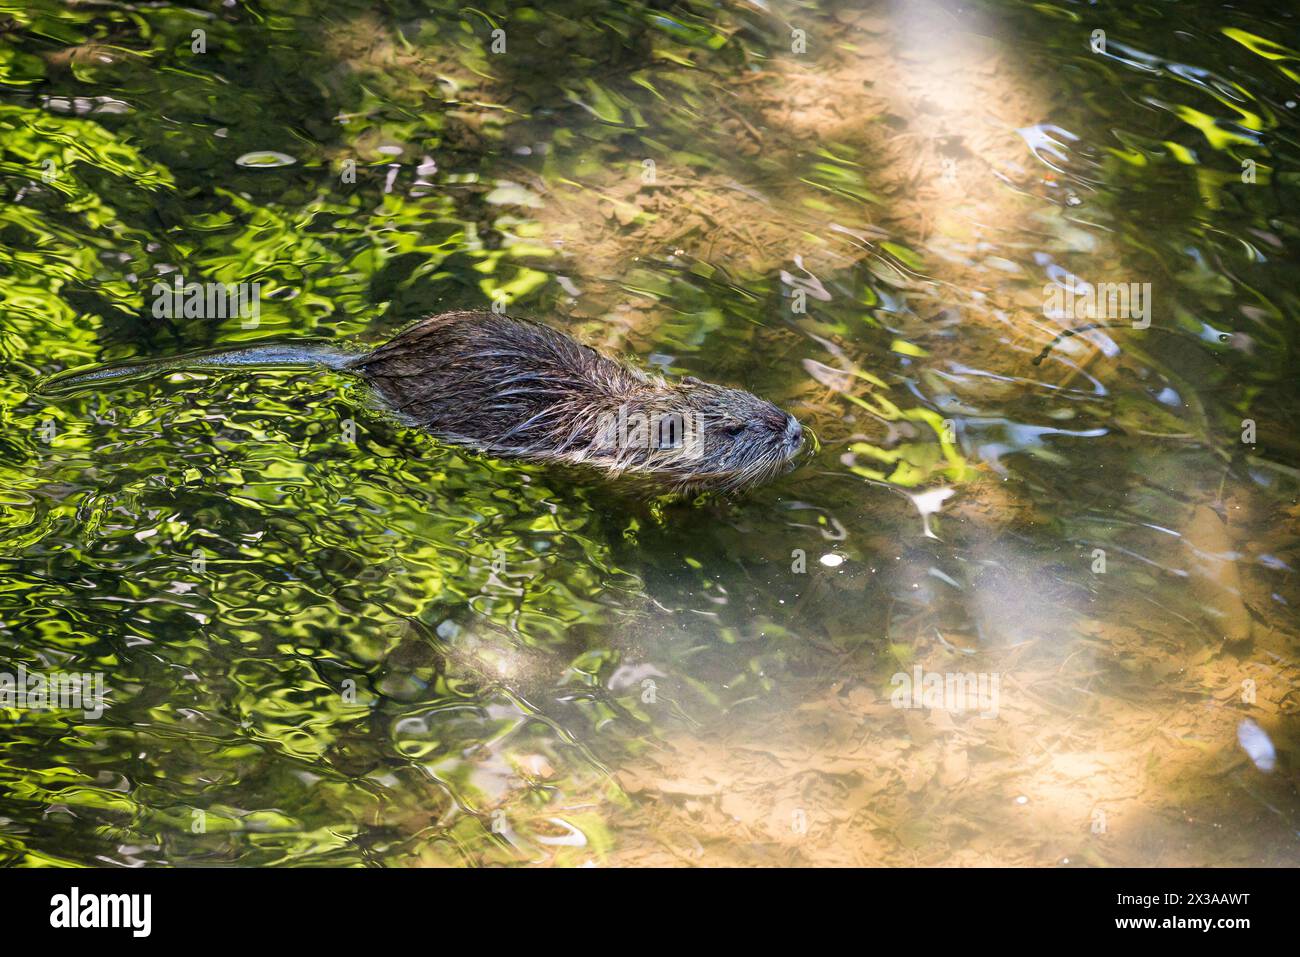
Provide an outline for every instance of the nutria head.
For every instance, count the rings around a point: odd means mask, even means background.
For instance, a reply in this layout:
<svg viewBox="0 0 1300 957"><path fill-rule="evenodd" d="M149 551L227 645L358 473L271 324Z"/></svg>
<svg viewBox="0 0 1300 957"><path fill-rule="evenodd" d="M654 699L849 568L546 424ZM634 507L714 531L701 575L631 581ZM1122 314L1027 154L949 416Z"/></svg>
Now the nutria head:
<svg viewBox="0 0 1300 957"><path fill-rule="evenodd" d="M708 491L736 492L755 486L792 469L805 444L804 430L798 421L771 403L749 393L687 377L676 382L637 376L636 388L627 389L618 405L608 406L597 422L594 436L574 437L583 446L579 461L677 493Z"/></svg>

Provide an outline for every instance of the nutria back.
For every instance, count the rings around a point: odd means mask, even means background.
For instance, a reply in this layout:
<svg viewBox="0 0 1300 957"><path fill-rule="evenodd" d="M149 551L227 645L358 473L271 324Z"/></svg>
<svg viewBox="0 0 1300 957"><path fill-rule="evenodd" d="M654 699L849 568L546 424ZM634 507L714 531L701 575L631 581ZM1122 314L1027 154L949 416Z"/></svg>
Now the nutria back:
<svg viewBox="0 0 1300 957"><path fill-rule="evenodd" d="M614 477L628 477L665 491L740 490L788 470L804 444L800 423L773 405L744 391L708 384L690 377L672 382L602 354L543 324L484 312L451 312L427 318L348 366L363 375L395 410L440 438L498 456L592 467Z"/></svg>

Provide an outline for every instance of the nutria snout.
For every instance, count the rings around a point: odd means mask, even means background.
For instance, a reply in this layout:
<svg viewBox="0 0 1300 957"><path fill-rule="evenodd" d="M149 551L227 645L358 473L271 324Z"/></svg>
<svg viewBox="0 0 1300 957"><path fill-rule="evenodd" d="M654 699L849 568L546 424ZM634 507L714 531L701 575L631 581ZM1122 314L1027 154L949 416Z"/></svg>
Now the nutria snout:
<svg viewBox="0 0 1300 957"><path fill-rule="evenodd" d="M745 391L707 383L690 376L672 382L606 356L549 327L534 322L479 312L454 312L427 318L347 366L365 377L397 412L440 438L497 456L592 467L614 478L625 478L658 491L685 493L710 490L732 492L752 487L791 469L805 442L802 424L778 407Z"/></svg>

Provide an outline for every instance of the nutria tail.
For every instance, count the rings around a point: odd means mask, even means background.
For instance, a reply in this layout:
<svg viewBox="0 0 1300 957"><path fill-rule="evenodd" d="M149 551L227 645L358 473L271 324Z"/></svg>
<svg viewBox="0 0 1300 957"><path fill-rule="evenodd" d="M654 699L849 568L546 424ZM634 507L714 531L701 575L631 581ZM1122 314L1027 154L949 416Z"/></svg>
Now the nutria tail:
<svg viewBox="0 0 1300 957"><path fill-rule="evenodd" d="M39 395L62 395L149 379L168 372L183 371L271 370L315 367L319 368L344 369L357 358L355 354L340 349L337 343L324 340L297 340L286 342L267 342L213 349L156 359L137 359L66 370L42 379L32 390Z"/></svg>
<svg viewBox="0 0 1300 957"><path fill-rule="evenodd" d="M345 368L363 375L397 412L437 436L493 455L592 467L610 476L627 477L665 491L740 490L788 470L803 446L803 429L793 417L747 392L704 383L691 377L671 382L608 357L562 333L538 323L481 312L453 312L426 318L370 353L348 362Z"/></svg>

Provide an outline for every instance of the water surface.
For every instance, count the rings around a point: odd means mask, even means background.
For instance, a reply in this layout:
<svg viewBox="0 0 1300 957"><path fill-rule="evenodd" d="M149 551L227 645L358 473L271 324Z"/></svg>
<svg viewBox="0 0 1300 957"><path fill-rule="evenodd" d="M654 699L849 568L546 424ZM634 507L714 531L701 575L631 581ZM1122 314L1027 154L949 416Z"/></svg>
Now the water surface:
<svg viewBox="0 0 1300 957"><path fill-rule="evenodd" d="M778 864L1300 864L1297 740L1297 255L1299 66L1294 11L1218 4L932 3L406 3L23 3L0 4L0 671L103 675L104 713L0 708L0 859L12 864ZM536 468L481 458L400 426L355 381L329 370L182 373L62 398L37 394L39 378L73 366L295 336L375 343L429 312L497 303L653 367L751 389L791 410L820 435L821 451L797 472L743 499L649 504ZM259 284L257 318L157 315L155 284L188 281ZM1128 312L1082 310L1100 284L1134 284ZM971 676L975 697L953 700L954 677Z"/></svg>

